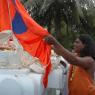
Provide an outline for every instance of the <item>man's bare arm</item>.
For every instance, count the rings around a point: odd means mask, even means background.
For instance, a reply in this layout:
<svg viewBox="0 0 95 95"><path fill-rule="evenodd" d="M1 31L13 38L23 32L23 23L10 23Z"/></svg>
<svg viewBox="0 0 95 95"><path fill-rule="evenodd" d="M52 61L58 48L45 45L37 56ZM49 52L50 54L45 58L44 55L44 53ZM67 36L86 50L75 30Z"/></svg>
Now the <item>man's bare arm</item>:
<svg viewBox="0 0 95 95"><path fill-rule="evenodd" d="M60 43L56 41L54 45L53 44L53 49L54 49L56 53L62 56L71 64L83 67L84 68L90 68L88 67L92 66L92 64L94 60L90 57L78 57L71 52L64 48Z"/></svg>

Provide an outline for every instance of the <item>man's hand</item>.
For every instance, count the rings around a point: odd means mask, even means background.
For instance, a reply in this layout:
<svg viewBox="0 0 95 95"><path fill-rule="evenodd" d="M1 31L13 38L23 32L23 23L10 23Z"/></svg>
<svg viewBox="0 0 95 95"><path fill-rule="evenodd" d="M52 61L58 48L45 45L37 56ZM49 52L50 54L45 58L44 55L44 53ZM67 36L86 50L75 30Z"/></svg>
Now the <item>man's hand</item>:
<svg viewBox="0 0 95 95"><path fill-rule="evenodd" d="M57 43L57 40L51 35L46 36L44 37L44 41L51 45L53 45Z"/></svg>

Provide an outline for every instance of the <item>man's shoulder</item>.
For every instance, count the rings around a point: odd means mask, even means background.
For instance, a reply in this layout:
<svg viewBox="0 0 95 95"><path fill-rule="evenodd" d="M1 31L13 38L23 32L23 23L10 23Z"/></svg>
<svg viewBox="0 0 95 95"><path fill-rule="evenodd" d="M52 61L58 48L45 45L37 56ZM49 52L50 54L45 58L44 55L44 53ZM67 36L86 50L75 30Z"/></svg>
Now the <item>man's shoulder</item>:
<svg viewBox="0 0 95 95"><path fill-rule="evenodd" d="M88 64L90 65L88 66L93 66L94 63L95 65L95 60L91 57L89 56L85 56L87 57L84 57L85 62Z"/></svg>

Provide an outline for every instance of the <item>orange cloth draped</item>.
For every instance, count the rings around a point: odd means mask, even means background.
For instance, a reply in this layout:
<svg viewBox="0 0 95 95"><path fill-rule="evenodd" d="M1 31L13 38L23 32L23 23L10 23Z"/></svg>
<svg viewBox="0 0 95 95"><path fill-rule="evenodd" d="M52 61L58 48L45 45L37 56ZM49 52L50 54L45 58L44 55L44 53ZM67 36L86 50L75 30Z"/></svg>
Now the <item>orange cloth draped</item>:
<svg viewBox="0 0 95 95"><path fill-rule="evenodd" d="M95 95L95 88L93 82L93 80L89 75L83 68L75 66L75 68L72 67L74 66L71 66L69 76L69 81L68 85L69 87L69 95Z"/></svg>
<svg viewBox="0 0 95 95"><path fill-rule="evenodd" d="M9 11L7 1L5 0L0 0L0 32L6 30L10 30L11 28L10 19L8 18L9 16L8 9ZM5 6L6 4L6 8ZM3 2L5 3L2 3ZM2 14L3 14L3 15L2 16Z"/></svg>
<svg viewBox="0 0 95 95"><path fill-rule="evenodd" d="M20 0L0 0L0 32L4 31L5 30L9 30L13 31L14 35L15 35L19 42L23 47L25 51L26 51L32 56L39 58L41 64L45 70L45 73L43 77L43 81L44 87L47 87L48 80L48 76L51 70L51 66L52 67L50 58L51 54L51 46L46 43L43 39L46 35L49 35L48 31L46 30L33 20L27 12L24 7L20 2Z"/></svg>

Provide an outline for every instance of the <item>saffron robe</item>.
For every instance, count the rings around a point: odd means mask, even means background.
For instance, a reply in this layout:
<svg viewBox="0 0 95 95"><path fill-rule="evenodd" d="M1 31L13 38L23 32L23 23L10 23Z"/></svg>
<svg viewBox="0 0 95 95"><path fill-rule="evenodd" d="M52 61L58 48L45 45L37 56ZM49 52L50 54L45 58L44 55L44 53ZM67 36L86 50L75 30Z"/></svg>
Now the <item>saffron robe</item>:
<svg viewBox="0 0 95 95"><path fill-rule="evenodd" d="M69 74L69 80L67 81L69 81L68 85L69 89L69 95L95 95L95 88L93 80L91 77L87 72L87 71L80 67L76 66L71 66Z"/></svg>

